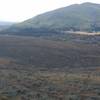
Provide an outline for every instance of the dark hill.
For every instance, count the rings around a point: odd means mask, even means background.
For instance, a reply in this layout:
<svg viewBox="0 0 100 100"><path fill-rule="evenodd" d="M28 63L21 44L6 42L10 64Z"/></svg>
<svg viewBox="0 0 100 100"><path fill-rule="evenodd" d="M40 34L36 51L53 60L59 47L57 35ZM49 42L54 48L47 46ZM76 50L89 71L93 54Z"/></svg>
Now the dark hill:
<svg viewBox="0 0 100 100"><path fill-rule="evenodd" d="M18 24L16 24L5 32L6 34L8 31L8 35L10 32L10 34L27 35L39 35L39 36L43 35L47 35L47 33L49 34L53 33L53 34L59 31L59 32L63 30L70 31L68 30L81 31L88 31L86 32L100 31L100 4L88 3L85 3L81 4L76 4L62 8L52 11L39 15L23 22ZM37 34L38 33L40 34Z"/></svg>

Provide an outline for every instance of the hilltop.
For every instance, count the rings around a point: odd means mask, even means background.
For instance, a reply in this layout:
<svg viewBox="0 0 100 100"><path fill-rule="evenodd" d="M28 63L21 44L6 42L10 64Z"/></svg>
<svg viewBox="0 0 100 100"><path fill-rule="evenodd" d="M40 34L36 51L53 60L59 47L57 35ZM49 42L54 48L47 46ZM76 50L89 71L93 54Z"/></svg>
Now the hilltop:
<svg viewBox="0 0 100 100"><path fill-rule="evenodd" d="M14 25L1 33L4 34L23 35L30 36L28 35L37 36L42 36L53 35L58 34L58 35L64 31L77 31L92 32L96 32L100 31L100 4L90 3L84 3L80 4L74 4L66 7L60 8L56 10L44 13L32 18L20 23L18 23Z"/></svg>

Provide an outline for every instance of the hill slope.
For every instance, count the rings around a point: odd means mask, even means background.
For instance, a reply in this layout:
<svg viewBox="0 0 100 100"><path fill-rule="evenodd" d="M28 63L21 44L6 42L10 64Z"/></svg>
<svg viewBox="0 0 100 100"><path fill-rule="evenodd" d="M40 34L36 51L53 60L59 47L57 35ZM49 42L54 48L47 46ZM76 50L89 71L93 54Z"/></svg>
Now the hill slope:
<svg viewBox="0 0 100 100"><path fill-rule="evenodd" d="M23 22L18 24L16 24L8 30L6 31L8 32L11 34L19 34L17 33L22 34L23 32L23 35L35 35L35 33L48 33L52 34L50 33L55 32L53 33L64 30L69 31L69 30L80 31L90 31L88 32L95 31L100 31L100 6L99 4L89 3L84 3L82 4L76 4L62 8L52 11L39 15ZM40 34L38 35L42 35L44 34ZM10 29L10 32L9 31Z"/></svg>
<svg viewBox="0 0 100 100"><path fill-rule="evenodd" d="M66 7L58 9L54 11L48 12L35 17L35 18L30 19L20 24L19 26L24 27L42 28L49 28L56 29L60 29L71 30L69 29L78 30L92 30L92 28L98 28L100 27L100 5L96 4L88 3L85 3L81 4L76 4ZM98 29L94 29L96 30Z"/></svg>

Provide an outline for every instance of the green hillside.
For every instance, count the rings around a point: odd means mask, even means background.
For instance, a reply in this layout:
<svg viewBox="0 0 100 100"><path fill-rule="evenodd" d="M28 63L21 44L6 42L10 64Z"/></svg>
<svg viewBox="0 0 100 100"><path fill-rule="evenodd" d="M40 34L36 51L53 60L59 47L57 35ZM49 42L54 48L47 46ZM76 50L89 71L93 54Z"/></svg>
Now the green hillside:
<svg viewBox="0 0 100 100"><path fill-rule="evenodd" d="M94 28L100 28L100 5L98 4L88 3L85 3L81 4L76 4L66 7L58 9L54 11L48 12L37 16L24 22L17 25L18 26L25 27L40 28L44 28L59 29L64 29L68 30L66 29L82 30L93 30ZM94 29L96 30L98 29Z"/></svg>
<svg viewBox="0 0 100 100"><path fill-rule="evenodd" d="M23 22L21 23L16 24L12 27L5 32L7 32L11 34L16 34L20 35L18 34L29 35L35 35L35 33L41 33L41 34L46 32L46 34L49 33L50 33L50 34L54 32L54 33L59 31L59 32L63 30L66 31L64 30L69 31L69 30L80 31L86 31L91 32L96 31L100 31L100 4L88 3L85 3L81 4L76 4L62 8L52 11L42 14L39 15Z"/></svg>

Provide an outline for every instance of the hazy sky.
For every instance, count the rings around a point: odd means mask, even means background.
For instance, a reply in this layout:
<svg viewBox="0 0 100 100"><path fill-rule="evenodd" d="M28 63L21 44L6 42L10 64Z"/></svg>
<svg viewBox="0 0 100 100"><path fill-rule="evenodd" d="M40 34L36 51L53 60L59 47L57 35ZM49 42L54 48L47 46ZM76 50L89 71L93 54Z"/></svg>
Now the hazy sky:
<svg viewBox="0 0 100 100"><path fill-rule="evenodd" d="M58 8L70 5L71 4L78 3L87 2L100 3L100 0L0 0L0 21L6 21L19 22L25 20L34 16L38 14L43 13L47 11L48 11Z"/></svg>

